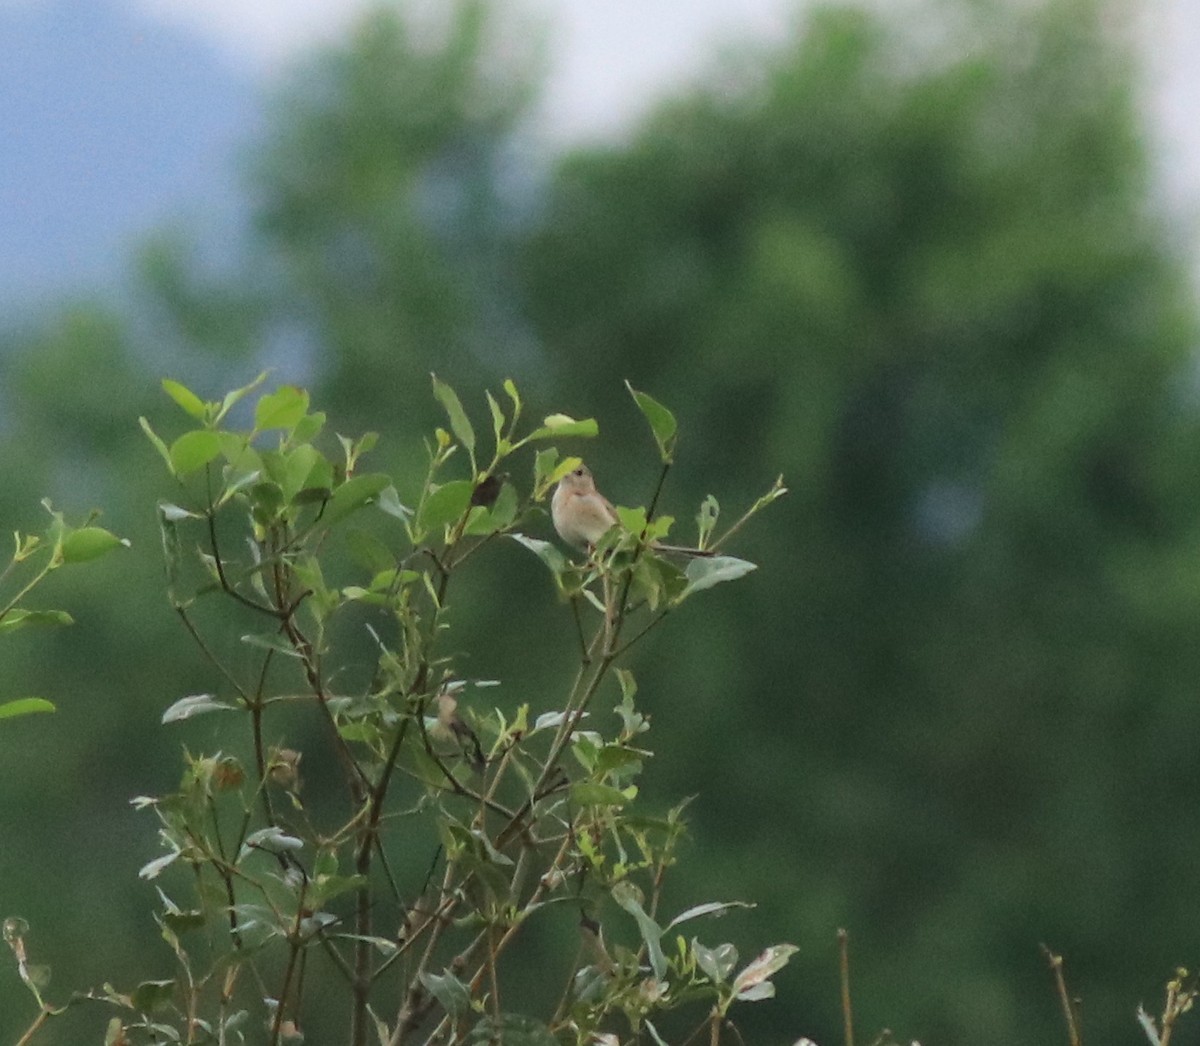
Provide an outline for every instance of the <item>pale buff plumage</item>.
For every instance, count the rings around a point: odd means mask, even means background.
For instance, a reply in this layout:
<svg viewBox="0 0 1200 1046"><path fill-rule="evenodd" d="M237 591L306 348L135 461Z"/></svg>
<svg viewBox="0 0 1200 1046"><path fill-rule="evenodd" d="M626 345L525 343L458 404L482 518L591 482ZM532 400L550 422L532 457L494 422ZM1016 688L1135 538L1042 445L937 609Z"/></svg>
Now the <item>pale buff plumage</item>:
<svg viewBox="0 0 1200 1046"><path fill-rule="evenodd" d="M597 489L590 470L583 464L561 478L554 492L551 503L552 520L556 530L565 543L582 548L596 545L604 534L617 523L617 515L612 505Z"/></svg>
<svg viewBox="0 0 1200 1046"><path fill-rule="evenodd" d="M614 506L597 490L591 471L582 464L559 480L551 500L551 514L555 529L565 543L580 548L593 548L608 531L619 522ZM650 545L655 551L681 554L687 556L712 556L712 551L686 548L654 542Z"/></svg>

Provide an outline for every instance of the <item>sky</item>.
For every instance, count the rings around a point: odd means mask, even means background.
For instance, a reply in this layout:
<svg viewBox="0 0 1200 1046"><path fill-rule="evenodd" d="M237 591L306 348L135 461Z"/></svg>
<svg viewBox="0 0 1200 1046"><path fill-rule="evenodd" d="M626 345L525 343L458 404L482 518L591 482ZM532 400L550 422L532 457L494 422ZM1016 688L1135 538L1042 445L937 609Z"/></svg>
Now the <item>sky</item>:
<svg viewBox="0 0 1200 1046"><path fill-rule="evenodd" d="M808 0L521 0L503 6L529 12L549 24L554 55L547 117L555 131L571 137L610 132L639 109L641 99L654 96L663 87L698 72L713 49L731 41L782 36ZM364 0L126 0L149 15L206 37L250 71L260 75L275 70L302 49L337 36L368 3ZM1200 42L1200 3L1195 0L1139 0L1129 6L1137 12L1154 79L1154 105L1165 143L1187 169L1191 185L1200 185L1200 129L1195 118L1200 102L1200 65L1195 58ZM445 6L443 0L416 0L414 5L432 11ZM907 0L885 0L893 9ZM40 0L6 0L27 3Z"/></svg>
<svg viewBox="0 0 1200 1046"><path fill-rule="evenodd" d="M238 154L251 141L263 89L304 50L334 39L350 26L369 0L0 0L0 301L0 308L75 286L103 285L127 261L131 245L169 216L200 214L205 222L236 222ZM609 137L626 126L665 93L701 75L721 48L781 37L810 0L495 0L542 27L548 35L549 73L541 129L550 144ZM1200 0L1130 0L1148 63L1148 93L1162 185L1200 273L1200 66L1194 58L1200 41ZM446 8L445 0L407 0L433 17ZM921 0L876 0L892 9Z"/></svg>
<svg viewBox="0 0 1200 1046"><path fill-rule="evenodd" d="M555 133L570 137L609 133L638 111L642 99L652 99L664 85L696 71L723 39L778 37L785 32L802 0L520 0L502 6L543 24L549 33L553 64L545 114ZM370 0L151 0L128 0L147 13L206 37L248 69L260 74L278 68L304 48L335 37L354 21ZM445 0L412 0L405 6L435 16Z"/></svg>

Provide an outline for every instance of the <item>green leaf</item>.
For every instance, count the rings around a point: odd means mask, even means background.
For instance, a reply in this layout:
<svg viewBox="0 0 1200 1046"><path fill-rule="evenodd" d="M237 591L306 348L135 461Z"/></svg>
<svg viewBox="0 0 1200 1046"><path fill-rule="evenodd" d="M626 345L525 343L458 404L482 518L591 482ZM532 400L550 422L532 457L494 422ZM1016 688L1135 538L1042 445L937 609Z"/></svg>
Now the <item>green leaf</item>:
<svg viewBox="0 0 1200 1046"><path fill-rule="evenodd" d="M511 533L510 537L531 551L541 559L558 578L567 570L567 560L561 551L554 545L544 540L532 538L520 533Z"/></svg>
<svg viewBox="0 0 1200 1046"><path fill-rule="evenodd" d="M377 507L386 514L403 522L408 520L413 514L411 509L401 503L398 493L393 485L389 485L380 491L376 501Z"/></svg>
<svg viewBox="0 0 1200 1046"><path fill-rule="evenodd" d="M160 454L166 464L169 471L173 474L175 473L175 468L169 451L164 441L154 432L147 419L143 416L139 418L139 424L144 432Z"/></svg>
<svg viewBox="0 0 1200 1046"><path fill-rule="evenodd" d="M216 431L204 429L189 431L174 441L169 450L169 460L172 470L176 475L183 476L202 468L222 453L222 438Z"/></svg>
<svg viewBox="0 0 1200 1046"><path fill-rule="evenodd" d="M352 477L334 490L326 506L321 522L327 526L331 526L343 518L371 503L384 490L390 485L390 478L384 473L369 473Z"/></svg>
<svg viewBox="0 0 1200 1046"><path fill-rule="evenodd" d="M667 961L661 947L662 931L650 916L644 910L637 888L629 881L623 880L612 886L611 895L618 905L634 917L647 948L647 954L656 977L661 980L665 976L667 969Z"/></svg>
<svg viewBox="0 0 1200 1046"><path fill-rule="evenodd" d="M398 952L398 946L394 941L376 936L352 934L338 934L337 939L348 941L363 941L369 944L383 955L390 956ZM386 1042L387 1037L386 1032L380 1040Z"/></svg>
<svg viewBox="0 0 1200 1046"><path fill-rule="evenodd" d="M283 515L285 504L282 488L276 483L266 479L253 485L248 492L251 515L258 524L266 526L271 524Z"/></svg>
<svg viewBox="0 0 1200 1046"><path fill-rule="evenodd" d="M142 981L133 992L131 998L132 1005L141 1013L148 1014L164 1008L170 1004L174 992L175 980Z"/></svg>
<svg viewBox="0 0 1200 1046"><path fill-rule="evenodd" d="M245 634L240 637L241 642L293 658L299 658L300 654L277 632L262 634Z"/></svg>
<svg viewBox="0 0 1200 1046"><path fill-rule="evenodd" d="M232 485L246 482L244 478L247 474L263 472L263 463L259 454L252 446L248 435L244 433L221 430L217 433L221 441L222 453L229 467L226 471L226 482Z"/></svg>
<svg viewBox="0 0 1200 1046"><path fill-rule="evenodd" d="M521 412L522 403L518 391L512 380L506 378L503 383L504 390L513 404L514 414L514 423Z"/></svg>
<svg viewBox="0 0 1200 1046"><path fill-rule="evenodd" d="M243 859L253 850L258 849L274 854L279 854L301 850L305 844L302 839L286 834L283 829L277 826L270 826L254 832L247 836L239 855L239 860Z"/></svg>
<svg viewBox="0 0 1200 1046"><path fill-rule="evenodd" d="M601 774L609 774L638 768L642 761L644 754L630 748L614 744L606 744L598 753L595 762L595 770ZM622 802L629 801L622 792Z"/></svg>
<svg viewBox="0 0 1200 1046"><path fill-rule="evenodd" d="M193 930L203 928L206 923L206 916L202 910L194 909L186 911L173 907L156 917L171 931L177 935ZM165 900L165 896L160 889L159 893Z"/></svg>
<svg viewBox="0 0 1200 1046"><path fill-rule="evenodd" d="M315 880L316 890L322 904L326 903L330 900L345 893L355 890L366 884L367 880L363 875L322 875Z"/></svg>
<svg viewBox="0 0 1200 1046"><path fill-rule="evenodd" d="M19 968L20 975L27 985L37 989L44 989L48 987L51 977L51 966L44 964L30 964Z"/></svg>
<svg viewBox="0 0 1200 1046"><path fill-rule="evenodd" d="M162 379L162 388L184 411L197 420L203 422L206 414L206 405L196 394L180 383L169 379Z"/></svg>
<svg viewBox="0 0 1200 1046"><path fill-rule="evenodd" d="M488 510L481 507L473 511L465 532L472 535L482 535L496 532L511 525L516 516L518 507L517 493L511 485L504 483L494 504Z"/></svg>
<svg viewBox="0 0 1200 1046"><path fill-rule="evenodd" d="M158 507L163 520L173 524L188 519L203 519L204 517L199 514L175 504L167 502L160 502Z"/></svg>
<svg viewBox="0 0 1200 1046"><path fill-rule="evenodd" d="M339 723L338 728L338 734L347 741L359 742L371 745L377 744L382 735L377 723L364 719Z"/></svg>
<svg viewBox="0 0 1200 1046"><path fill-rule="evenodd" d="M444 789L447 785L447 779L441 765L425 748L423 744L415 742L408 746L408 753L411 759L411 769L415 777L423 783L437 790Z"/></svg>
<svg viewBox="0 0 1200 1046"><path fill-rule="evenodd" d="M558 459L558 450L554 447L549 447L535 452L534 473L535 484L539 489L551 482L548 478L553 470ZM581 462L581 459L568 459L577 460Z"/></svg>
<svg viewBox="0 0 1200 1046"><path fill-rule="evenodd" d="M419 975L422 984L438 1001L447 1014L455 1018L463 1016L470 1010L471 1004L470 992L466 984L448 970L443 976L422 971Z"/></svg>
<svg viewBox="0 0 1200 1046"><path fill-rule="evenodd" d="M309 444L299 444L287 453L287 464L285 481L283 487L286 496L298 503L313 503L323 501L329 496L334 484L334 470L332 465L322 454Z"/></svg>
<svg viewBox="0 0 1200 1046"><path fill-rule="evenodd" d="M467 511L475 485L470 480L455 480L442 485L430 493L421 506L418 519L421 529L427 531L457 521Z"/></svg>
<svg viewBox="0 0 1200 1046"><path fill-rule="evenodd" d="M265 394L259 399L255 407L254 428L259 431L274 429L292 430L306 415L309 404L309 395L307 391L294 386L282 386L273 392Z"/></svg>
<svg viewBox="0 0 1200 1046"><path fill-rule="evenodd" d="M708 902L700 904L686 910L678 915L668 923L664 930L666 932L692 919L708 916L721 916L735 909L753 909L755 905L745 902Z"/></svg>
<svg viewBox="0 0 1200 1046"><path fill-rule="evenodd" d="M0 719L12 718L30 714L55 712L55 707L50 701L35 697L29 697L20 699L11 700L0 705Z"/></svg>
<svg viewBox="0 0 1200 1046"><path fill-rule="evenodd" d="M528 435L522 442L536 441L554 438L579 437L591 438L598 436L598 423L593 419L576 420L564 414L555 414L545 418L542 426Z"/></svg>
<svg viewBox="0 0 1200 1046"><path fill-rule="evenodd" d="M167 585L167 595L173 605L178 606L176 595L182 550L177 521L172 510L178 507L160 502L158 515L161 542L162 546Z"/></svg>
<svg viewBox="0 0 1200 1046"><path fill-rule="evenodd" d="M631 797L621 790L611 786L585 780L577 782L571 786L571 800L578 806L622 806L629 802Z"/></svg>
<svg viewBox="0 0 1200 1046"><path fill-rule="evenodd" d="M298 421L291 431L291 439L293 443L312 441L322 430L327 420L325 412L315 412L306 415Z"/></svg>
<svg viewBox="0 0 1200 1046"><path fill-rule="evenodd" d="M497 449L499 449L503 440L502 433L504 424L506 420L501 407L490 392L485 390L486 398L492 418L494 435L496 443Z"/></svg>
<svg viewBox="0 0 1200 1046"><path fill-rule="evenodd" d="M139 869L138 875L141 879L149 881L157 877L182 854L178 849L150 861Z"/></svg>
<svg viewBox="0 0 1200 1046"><path fill-rule="evenodd" d="M540 500L549 490L554 485L566 475L575 469L582 463L582 459L576 456L569 456L556 463L557 451L554 447L537 453L535 460L535 496Z"/></svg>
<svg viewBox="0 0 1200 1046"><path fill-rule="evenodd" d="M692 940L692 951L698 966L714 984L724 984L735 966L738 958L736 949L731 943L724 943L713 949L707 948L697 940Z"/></svg>
<svg viewBox="0 0 1200 1046"><path fill-rule="evenodd" d="M268 371L262 371L251 383L227 393L222 402L221 407L214 421L218 424L233 406L248 394L257 388L264 382L268 375Z"/></svg>
<svg viewBox="0 0 1200 1046"><path fill-rule="evenodd" d="M345 541L352 557L356 563L375 575L395 568L395 557L388 547L377 535L361 530L350 530L345 535Z"/></svg>
<svg viewBox="0 0 1200 1046"><path fill-rule="evenodd" d="M708 558L696 558L689 562L685 572L688 580L687 586L675 601L680 602L694 593L724 582L735 580L756 569L756 564L735 557L725 556L716 556Z"/></svg>
<svg viewBox="0 0 1200 1046"><path fill-rule="evenodd" d="M69 613L60 610L38 611L29 611L18 608L14 608L0 620L0 634L28 626L65 625L73 624L74 620Z"/></svg>
<svg viewBox="0 0 1200 1046"><path fill-rule="evenodd" d="M736 998L741 1001L758 1001L774 997L776 993L775 985L768 981L763 981L743 989L736 994Z"/></svg>
<svg viewBox="0 0 1200 1046"><path fill-rule="evenodd" d="M230 711L237 710L236 706L220 701L210 694L201 694L181 698L164 711L161 721L164 724L181 721L214 711Z"/></svg>
<svg viewBox="0 0 1200 1046"><path fill-rule="evenodd" d="M434 396L441 402L447 413L452 431L461 444L466 447L474 468L475 433L457 395L453 389L432 374Z"/></svg>
<svg viewBox="0 0 1200 1046"><path fill-rule="evenodd" d="M65 535L61 544L63 561L69 563L85 562L99 557L119 547L129 547L129 540L119 538L104 528L90 526L74 530Z"/></svg>
<svg viewBox="0 0 1200 1046"><path fill-rule="evenodd" d="M636 390L626 381L626 386L636 404L648 421L659 449L661 458L664 463L670 463L673 459L676 438L677 422L671 411L646 393Z"/></svg>
<svg viewBox="0 0 1200 1046"><path fill-rule="evenodd" d="M560 1046L560 1041L543 1023L532 1018L514 1014L501 1014L498 1019L489 1016L482 1019L472 1030L466 1041L471 1046L489 1046L500 1043L504 1046Z"/></svg>
<svg viewBox="0 0 1200 1046"><path fill-rule="evenodd" d="M732 987L737 998L748 1001L769 997L775 993L773 987L767 984L769 978L784 967L798 948L790 944L779 944L766 949L735 977Z"/></svg>

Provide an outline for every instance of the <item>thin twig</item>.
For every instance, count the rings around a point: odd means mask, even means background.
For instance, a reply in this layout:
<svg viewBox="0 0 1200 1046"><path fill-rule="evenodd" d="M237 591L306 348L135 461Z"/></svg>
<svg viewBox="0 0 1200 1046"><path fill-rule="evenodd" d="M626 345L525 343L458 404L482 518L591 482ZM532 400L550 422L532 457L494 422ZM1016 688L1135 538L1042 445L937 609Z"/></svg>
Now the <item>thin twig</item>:
<svg viewBox="0 0 1200 1046"><path fill-rule="evenodd" d="M1063 972L1063 957L1052 952L1047 946L1042 944L1042 950L1046 957L1054 976L1056 988L1067 1026L1069 1046L1082 1046L1082 1039L1076 1012L1068 993Z"/></svg>
<svg viewBox="0 0 1200 1046"><path fill-rule="evenodd" d="M840 983L845 1046L854 1046L854 1040L849 970L849 954L848 931L841 927L838 931Z"/></svg>
<svg viewBox="0 0 1200 1046"><path fill-rule="evenodd" d="M269 1043L273 1046L279 1041L286 1006L290 998L292 979L295 974L298 960L304 951L301 935L301 923L308 883L307 876L302 881L292 928L288 936L289 951L281 988L276 1001L276 1011L271 1025Z"/></svg>
<svg viewBox="0 0 1200 1046"><path fill-rule="evenodd" d="M29 1028L17 1043L16 1046L25 1046L32 1041L33 1037L51 1016L51 1011L44 1007L37 1017Z"/></svg>

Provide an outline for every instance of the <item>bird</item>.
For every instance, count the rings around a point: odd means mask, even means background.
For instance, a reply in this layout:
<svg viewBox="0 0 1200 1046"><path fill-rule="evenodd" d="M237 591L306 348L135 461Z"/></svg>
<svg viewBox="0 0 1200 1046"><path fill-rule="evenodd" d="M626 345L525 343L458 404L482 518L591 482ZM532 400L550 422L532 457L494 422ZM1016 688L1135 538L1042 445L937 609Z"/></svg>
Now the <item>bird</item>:
<svg viewBox="0 0 1200 1046"><path fill-rule="evenodd" d="M581 464L561 478L555 489L551 502L551 513L554 526L561 539L569 545L582 548L595 546L609 529L619 522L614 507L597 489L591 472L586 465Z"/></svg>
<svg viewBox="0 0 1200 1046"><path fill-rule="evenodd" d="M551 515L555 529L564 542L574 547L590 549L596 546L600 540L613 526L618 525L618 517L613 505L598 490L591 472L587 466L582 463L562 477L556 487L551 502ZM652 542L651 547L656 551L669 552L695 556L712 556L710 550L692 549Z"/></svg>

